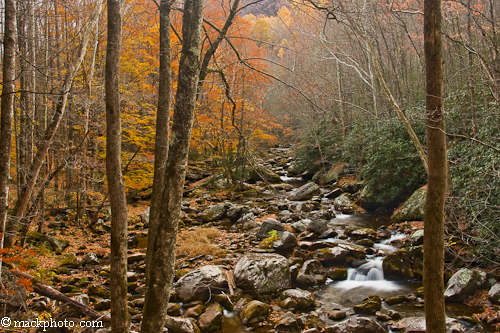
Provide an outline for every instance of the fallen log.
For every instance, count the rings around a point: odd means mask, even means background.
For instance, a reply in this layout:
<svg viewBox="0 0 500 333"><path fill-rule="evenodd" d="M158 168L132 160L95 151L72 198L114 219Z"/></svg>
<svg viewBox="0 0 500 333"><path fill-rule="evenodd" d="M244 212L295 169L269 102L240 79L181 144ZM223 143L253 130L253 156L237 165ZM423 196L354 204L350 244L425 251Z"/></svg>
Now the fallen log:
<svg viewBox="0 0 500 333"><path fill-rule="evenodd" d="M18 277L27 279L33 283L32 287L35 292L43 296L47 297L51 299L60 301L77 310L89 317L95 320L101 320L105 322L110 322L111 318L109 314L103 315L97 311L87 306L64 295L60 292L40 282L38 282L36 278L26 273L22 272L19 269L15 268L10 272Z"/></svg>

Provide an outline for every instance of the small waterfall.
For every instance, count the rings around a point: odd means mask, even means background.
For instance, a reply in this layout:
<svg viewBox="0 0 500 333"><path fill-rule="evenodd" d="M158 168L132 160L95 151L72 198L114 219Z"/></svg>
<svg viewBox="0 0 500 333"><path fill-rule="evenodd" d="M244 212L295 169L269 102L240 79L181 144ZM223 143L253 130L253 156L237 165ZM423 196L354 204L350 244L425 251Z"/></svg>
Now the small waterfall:
<svg viewBox="0 0 500 333"><path fill-rule="evenodd" d="M348 275L347 280L354 281L377 281L384 280L384 277L382 265L382 258L375 258L363 264L357 268L348 270Z"/></svg>

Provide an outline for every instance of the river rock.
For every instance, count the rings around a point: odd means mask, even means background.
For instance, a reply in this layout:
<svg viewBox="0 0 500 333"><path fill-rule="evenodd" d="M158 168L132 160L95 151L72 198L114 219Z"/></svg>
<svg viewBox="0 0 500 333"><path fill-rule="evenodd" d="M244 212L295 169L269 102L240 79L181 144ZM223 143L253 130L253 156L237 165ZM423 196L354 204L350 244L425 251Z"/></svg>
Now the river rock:
<svg viewBox="0 0 500 333"><path fill-rule="evenodd" d="M248 213L244 215L236 222L239 223L241 225L241 229L244 231L250 230L258 227L258 225L255 220L255 215L252 213Z"/></svg>
<svg viewBox="0 0 500 333"><path fill-rule="evenodd" d="M468 297L473 295L477 289L481 287L485 283L486 279L486 273L478 270L473 270L466 268L462 268L453 275L448 282L448 284L444 294L446 301L456 302L457 301L463 301Z"/></svg>
<svg viewBox="0 0 500 333"><path fill-rule="evenodd" d="M228 210L225 204L216 204L218 205L213 205L211 206L202 213L202 221L205 223L216 221L218 221L225 217L226 214Z"/></svg>
<svg viewBox="0 0 500 333"><path fill-rule="evenodd" d="M326 198L330 199L334 199L341 195L343 193L341 189L337 188L331 191L326 194L325 195Z"/></svg>
<svg viewBox="0 0 500 333"><path fill-rule="evenodd" d="M267 304L257 300L253 300L245 305L241 310L239 314L241 319L244 324L248 324L257 322L262 320L266 318L271 307Z"/></svg>
<svg viewBox="0 0 500 333"><path fill-rule="evenodd" d="M294 190L288 195L288 199L292 201L305 201L311 199L314 195L319 195L321 191L320 190L319 186L313 182L310 182Z"/></svg>
<svg viewBox="0 0 500 333"><path fill-rule="evenodd" d="M495 283L490 289L488 293L488 298L490 301L491 302L495 304L500 304L500 283Z"/></svg>
<svg viewBox="0 0 500 333"><path fill-rule="evenodd" d="M426 333L426 323L424 317L408 317L402 319L392 326L393 329L400 330L406 333ZM460 322L455 319L450 318L446 318L446 331L449 333L458 333L465 332Z"/></svg>
<svg viewBox="0 0 500 333"><path fill-rule="evenodd" d="M195 300L207 301L210 297L210 295L217 294L222 290L228 289L226 277L224 273L218 266L212 265L208 265L192 271L183 276L175 283L174 288L179 298L183 302L189 302Z"/></svg>
<svg viewBox="0 0 500 333"><path fill-rule="evenodd" d="M200 330L198 326L197 326L192 318L167 317L165 320L165 326L170 331L168 332L177 333L200 333Z"/></svg>
<svg viewBox="0 0 500 333"><path fill-rule="evenodd" d="M365 317L352 317L337 324L325 328L325 333L387 333L387 331L377 322L373 319Z"/></svg>
<svg viewBox="0 0 500 333"><path fill-rule="evenodd" d="M377 240L377 233L374 229L368 228L362 228L354 230L350 233L350 237L355 240L358 240L366 238L373 240Z"/></svg>
<svg viewBox="0 0 500 333"><path fill-rule="evenodd" d="M376 296L371 296L365 300L363 304L357 305L354 306L354 309L355 313L365 315L373 315L378 311L381 309L381 301L380 297Z"/></svg>
<svg viewBox="0 0 500 333"><path fill-rule="evenodd" d="M284 300L289 299L289 298L294 300L296 304L295 308L299 310L303 310L308 308L312 305L313 305L315 301L315 297L314 294L308 291L299 289L290 289L283 291L281 294L281 299Z"/></svg>
<svg viewBox="0 0 500 333"><path fill-rule="evenodd" d="M424 231L425 230L421 229L416 231L405 241L405 246L418 246L423 245L424 239Z"/></svg>
<svg viewBox="0 0 500 333"><path fill-rule="evenodd" d="M295 235L294 234L287 231L284 231L279 239L273 242L272 247L274 249L279 252L286 251L287 251L293 248L297 245L297 239Z"/></svg>
<svg viewBox="0 0 500 333"><path fill-rule="evenodd" d="M327 272L325 268L324 268L319 260L315 259L311 259L304 262L301 269L298 274L295 282L299 285L309 287L307 286L321 285L326 282Z"/></svg>
<svg viewBox="0 0 500 333"><path fill-rule="evenodd" d="M383 265L384 278L391 280L397 280L412 279L414 276L411 265L411 261L407 249L401 249L397 251L388 255L384 258Z"/></svg>
<svg viewBox="0 0 500 333"><path fill-rule="evenodd" d="M259 166L256 168L254 168L250 171L249 182L252 183L263 180L268 182L271 183L278 183L282 182L281 177L276 173L268 168L267 168L263 166Z"/></svg>
<svg viewBox="0 0 500 333"><path fill-rule="evenodd" d="M334 201L334 205L335 209L345 214L350 214L355 212L357 208L357 206L345 193L337 197Z"/></svg>
<svg viewBox="0 0 500 333"><path fill-rule="evenodd" d="M316 220L309 221L306 225L306 230L310 232L313 232L318 235L321 235L328 230L328 223L326 220L314 219Z"/></svg>
<svg viewBox="0 0 500 333"><path fill-rule="evenodd" d="M219 331L221 328L223 320L223 308L219 303L215 302L209 306L205 312L199 317L199 325L200 329L204 332L210 332Z"/></svg>
<svg viewBox="0 0 500 333"><path fill-rule="evenodd" d="M320 261L324 265L330 266L335 265L345 265L349 260L360 260L365 258L365 253L363 247L354 245L346 244L338 244L338 246L330 248L326 248L320 249L314 252L314 257Z"/></svg>
<svg viewBox="0 0 500 333"><path fill-rule="evenodd" d="M240 288L250 292L258 296L264 296L268 294L275 294L284 289L289 289L291 286L291 277L287 259L281 255L275 254L250 254L241 258L236 265L234 269L234 276L236 285Z"/></svg>
<svg viewBox="0 0 500 333"><path fill-rule="evenodd" d="M425 186L416 190L409 199L407 199L401 207L392 216L392 220L396 222L413 221L423 221L424 215L424 211L427 189Z"/></svg>
<svg viewBox="0 0 500 333"><path fill-rule="evenodd" d="M300 332L299 324L298 322L293 315L294 314L292 314L288 316L284 316L275 326L275 329L277 332L296 333Z"/></svg>
<svg viewBox="0 0 500 333"><path fill-rule="evenodd" d="M263 221L259 230L256 235L260 240L270 237L269 231L270 232L275 229L278 233L278 235L282 235L281 234L284 229L284 225L277 220L273 218L268 218Z"/></svg>

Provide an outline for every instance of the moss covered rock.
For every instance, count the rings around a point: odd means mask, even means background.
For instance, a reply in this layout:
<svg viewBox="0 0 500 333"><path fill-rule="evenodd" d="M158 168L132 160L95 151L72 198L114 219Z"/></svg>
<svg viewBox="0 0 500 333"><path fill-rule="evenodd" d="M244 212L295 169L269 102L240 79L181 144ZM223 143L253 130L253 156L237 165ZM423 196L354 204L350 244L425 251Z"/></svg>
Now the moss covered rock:
<svg viewBox="0 0 500 333"><path fill-rule="evenodd" d="M411 264L412 264L410 257L406 249L402 249L390 254L384 259L383 264L383 270L385 278L391 280L399 280L410 279L414 278Z"/></svg>
<svg viewBox="0 0 500 333"><path fill-rule="evenodd" d="M269 305L260 301L254 300L247 304L243 307L240 313L240 318L244 324L254 323L262 320L266 318L270 309Z"/></svg>
<svg viewBox="0 0 500 333"><path fill-rule="evenodd" d="M424 215L424 210L427 190L425 186L416 190L409 199L405 201L403 205L392 215L392 219L396 222L413 221L423 221Z"/></svg>

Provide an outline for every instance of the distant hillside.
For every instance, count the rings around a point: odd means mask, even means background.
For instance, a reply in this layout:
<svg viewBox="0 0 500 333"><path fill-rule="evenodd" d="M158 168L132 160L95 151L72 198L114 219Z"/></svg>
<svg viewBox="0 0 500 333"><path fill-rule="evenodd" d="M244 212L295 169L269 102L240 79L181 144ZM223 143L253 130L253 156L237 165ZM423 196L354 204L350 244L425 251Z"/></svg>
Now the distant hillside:
<svg viewBox="0 0 500 333"><path fill-rule="evenodd" d="M280 8L288 5L286 0L265 0L245 8L240 14L243 15L252 14L256 16L260 15L271 16L275 16ZM242 0L243 6L250 3L255 2L255 0Z"/></svg>

